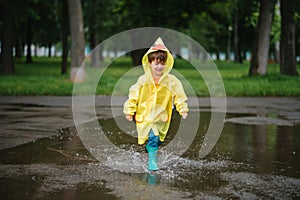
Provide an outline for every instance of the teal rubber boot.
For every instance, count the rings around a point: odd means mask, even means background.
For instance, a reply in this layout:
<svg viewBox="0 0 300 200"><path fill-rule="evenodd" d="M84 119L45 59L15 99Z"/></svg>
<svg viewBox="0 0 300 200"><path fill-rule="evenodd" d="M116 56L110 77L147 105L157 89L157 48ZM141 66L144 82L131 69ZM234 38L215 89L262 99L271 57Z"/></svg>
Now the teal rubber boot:
<svg viewBox="0 0 300 200"><path fill-rule="evenodd" d="M157 163L158 152L158 148L152 148L147 145L146 144L146 148L148 152L148 170L150 171L154 171L159 170Z"/></svg>

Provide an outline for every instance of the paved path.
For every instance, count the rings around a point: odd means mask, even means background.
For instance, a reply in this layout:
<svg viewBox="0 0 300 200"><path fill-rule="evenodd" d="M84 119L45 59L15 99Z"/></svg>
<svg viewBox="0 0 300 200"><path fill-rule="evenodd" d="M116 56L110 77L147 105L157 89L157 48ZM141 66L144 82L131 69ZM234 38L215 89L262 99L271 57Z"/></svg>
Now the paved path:
<svg viewBox="0 0 300 200"><path fill-rule="evenodd" d="M1 119L0 124L1 128L0 137L0 150L17 146L34 140L38 138L53 136L57 134L60 129L68 127L74 127L72 111L72 97L58 96L0 96L0 113ZM300 97L243 97L241 98L231 97L226 99L227 105L227 113L245 114L250 115L246 117L230 118L225 119L227 122L236 123L261 124L270 124L274 123L278 125L292 126L300 123ZM117 97L103 96L97 96L95 99L96 112L98 118L111 117L111 103L113 99L113 105L118 108L121 114L123 104L127 97ZM221 111L216 107L211 107L211 100L208 96L201 98L197 98L197 101L191 101L190 105L192 112L198 112L200 107L200 112Z"/></svg>

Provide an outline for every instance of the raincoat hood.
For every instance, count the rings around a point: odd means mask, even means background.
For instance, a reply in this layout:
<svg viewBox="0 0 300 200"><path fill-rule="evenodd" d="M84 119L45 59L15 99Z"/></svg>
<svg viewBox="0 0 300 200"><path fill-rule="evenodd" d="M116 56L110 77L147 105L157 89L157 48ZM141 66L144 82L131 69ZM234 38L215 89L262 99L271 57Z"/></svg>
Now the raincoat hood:
<svg viewBox="0 0 300 200"><path fill-rule="evenodd" d="M172 68L174 63L174 59L172 55L165 45L161 38L159 36L156 41L154 43L146 53L143 57L142 60L143 70L144 68L145 73L148 77L152 77L151 68L151 66L148 59L148 54L160 50L167 52L167 59L165 63L165 68L163 72L163 76L160 78L162 79L170 72Z"/></svg>

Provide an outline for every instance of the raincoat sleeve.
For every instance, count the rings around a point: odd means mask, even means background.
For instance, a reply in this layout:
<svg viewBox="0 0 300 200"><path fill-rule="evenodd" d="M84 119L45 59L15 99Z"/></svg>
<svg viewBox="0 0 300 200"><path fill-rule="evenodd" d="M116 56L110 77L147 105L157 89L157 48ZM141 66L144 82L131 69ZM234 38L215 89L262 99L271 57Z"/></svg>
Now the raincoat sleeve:
<svg viewBox="0 0 300 200"><path fill-rule="evenodd" d="M176 108L176 109L180 114L180 115L185 112L187 112L189 111L187 102L186 102L188 98L187 97L185 93L182 85L180 81L176 78L175 81L175 87L174 92L175 90L174 97L174 104Z"/></svg>
<svg viewBox="0 0 300 200"><path fill-rule="evenodd" d="M128 100L124 103L124 109L123 111L125 115L134 115L136 113L137 107L139 96L138 83L137 83L130 87L129 92L129 96Z"/></svg>

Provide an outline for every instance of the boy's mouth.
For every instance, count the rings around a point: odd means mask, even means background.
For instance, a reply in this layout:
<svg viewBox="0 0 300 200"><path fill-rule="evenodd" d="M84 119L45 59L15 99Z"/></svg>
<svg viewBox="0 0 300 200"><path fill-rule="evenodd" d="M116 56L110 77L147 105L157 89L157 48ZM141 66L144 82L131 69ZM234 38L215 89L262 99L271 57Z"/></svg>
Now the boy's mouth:
<svg viewBox="0 0 300 200"><path fill-rule="evenodd" d="M164 70L161 68L156 68L156 71L161 72Z"/></svg>

